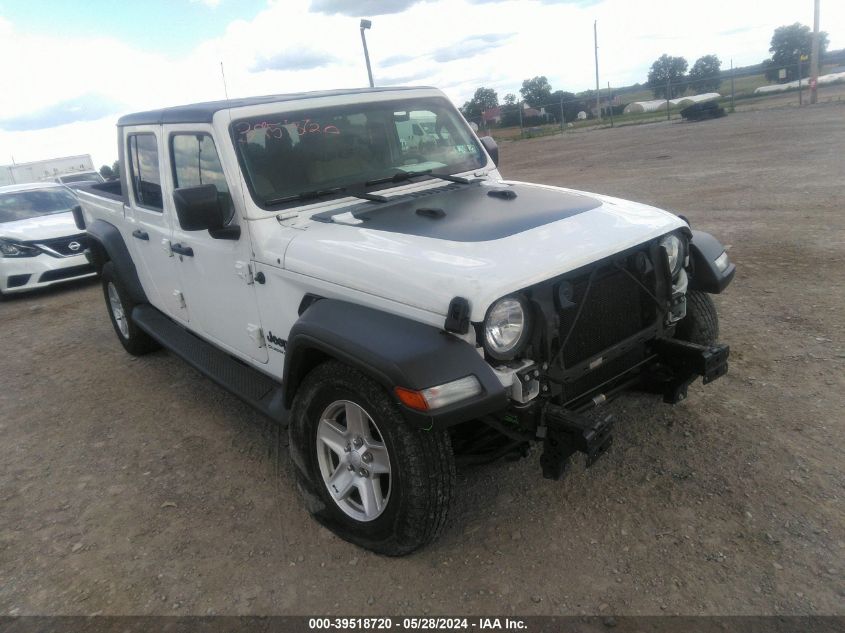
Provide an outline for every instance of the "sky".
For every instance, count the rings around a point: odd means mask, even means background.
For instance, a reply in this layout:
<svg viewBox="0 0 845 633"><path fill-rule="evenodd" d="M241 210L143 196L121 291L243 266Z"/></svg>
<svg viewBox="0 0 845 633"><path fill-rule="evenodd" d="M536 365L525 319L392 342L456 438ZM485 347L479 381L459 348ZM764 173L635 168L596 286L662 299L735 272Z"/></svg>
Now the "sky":
<svg viewBox="0 0 845 633"><path fill-rule="evenodd" d="M604 87L644 82L651 63L663 53L685 57L691 65L700 55L717 54L724 67L757 63L768 57L769 40L775 27L797 21L812 25L813 0L674 0L670 3L635 0L151 0L127 2L111 0L0 0L0 164L90 153L97 166L116 160L116 118L129 112L224 98L223 68L229 97L366 86L367 80L358 25L361 16L373 20L367 37L376 85L427 85L439 87L459 106L481 86L497 89L500 99L509 92L516 94L524 78L545 74L553 88L575 92L595 87L593 21L598 20L600 84ZM821 28L830 34L830 49L845 48L845 1L821 0Z"/></svg>

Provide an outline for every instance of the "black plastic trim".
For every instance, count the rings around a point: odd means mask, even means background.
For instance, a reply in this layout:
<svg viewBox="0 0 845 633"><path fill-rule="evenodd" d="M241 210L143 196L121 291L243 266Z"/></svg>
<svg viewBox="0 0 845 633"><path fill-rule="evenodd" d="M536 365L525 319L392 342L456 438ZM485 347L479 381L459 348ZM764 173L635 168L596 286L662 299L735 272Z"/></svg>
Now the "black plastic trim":
<svg viewBox="0 0 845 633"><path fill-rule="evenodd" d="M713 236L703 231L692 230L692 238L689 244L691 264L691 271L689 285L690 290L696 290L712 294L719 294L731 283L736 271L735 265L731 262L726 270L722 272L715 266L715 261L725 250L724 246Z"/></svg>
<svg viewBox="0 0 845 633"><path fill-rule="evenodd" d="M366 373L386 388L411 423L421 428L445 427L505 409L509 401L504 388L491 368L470 344L437 328L388 313L358 305L331 299L323 299L310 304L291 330L287 342L283 383L285 391L285 406L290 407L299 384L312 366L312 355L335 358ZM400 403L393 390L397 386L419 390L456 380L474 374L482 385L482 395L432 412L415 411Z"/></svg>
<svg viewBox="0 0 845 633"><path fill-rule="evenodd" d="M140 282L135 265L119 230L114 225L97 218L86 230L91 239L107 254L107 259L113 262L120 280L125 286L133 301L137 303L148 303L147 297ZM94 263L98 273L102 269L105 259L92 249Z"/></svg>

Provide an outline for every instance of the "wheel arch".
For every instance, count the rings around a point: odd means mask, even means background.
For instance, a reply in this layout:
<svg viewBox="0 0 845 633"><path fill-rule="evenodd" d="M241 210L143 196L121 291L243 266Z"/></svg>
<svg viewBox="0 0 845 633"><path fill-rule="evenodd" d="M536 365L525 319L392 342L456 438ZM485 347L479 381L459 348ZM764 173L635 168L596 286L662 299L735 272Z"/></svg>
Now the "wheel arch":
<svg viewBox="0 0 845 633"><path fill-rule="evenodd" d="M290 409L299 386L306 375L324 361L333 359L360 370L383 386L411 423L422 428L445 427L506 408L508 400L504 387L484 360L470 344L437 328L399 316L359 305L331 299L322 299L311 304L292 328L287 341L283 379L285 408ZM419 390L459 379L474 374L483 387L480 395L435 411L423 412L411 409L400 402L394 391L395 386Z"/></svg>
<svg viewBox="0 0 845 633"><path fill-rule="evenodd" d="M90 239L87 255L99 274L107 261L111 261L134 302L139 303L149 303L140 281L135 265L119 229L112 224L98 218L87 227L87 233Z"/></svg>

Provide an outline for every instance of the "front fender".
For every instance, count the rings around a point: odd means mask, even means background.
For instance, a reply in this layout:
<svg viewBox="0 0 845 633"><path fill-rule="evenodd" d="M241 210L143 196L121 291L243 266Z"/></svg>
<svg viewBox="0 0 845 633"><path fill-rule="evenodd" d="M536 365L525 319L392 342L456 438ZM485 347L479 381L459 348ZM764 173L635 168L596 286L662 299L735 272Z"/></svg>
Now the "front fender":
<svg viewBox="0 0 845 633"><path fill-rule="evenodd" d="M719 294L731 283L736 271L735 265L731 261L724 271L719 270L715 263L716 259L725 252L725 248L715 237L703 231L693 230L691 240L689 244L691 270L689 288L712 294Z"/></svg>
<svg viewBox="0 0 845 633"><path fill-rule="evenodd" d="M331 357L360 370L381 384L404 412L406 419L421 428L443 427L480 417L507 407L508 397L504 388L490 367L471 344L437 328L402 317L355 304L331 299L320 299L309 306L294 325L287 340L283 382L286 408L290 408L299 384L316 362ZM419 390L456 380L474 374L482 385L482 393L475 397L434 411L422 412L410 409L400 402L394 392L395 386Z"/></svg>
<svg viewBox="0 0 845 633"><path fill-rule="evenodd" d="M98 218L87 227L87 233L96 244L92 251L92 259L99 273L106 260L112 261L121 280L135 303L149 303L139 279L136 268L128 249L119 230L112 224ZM96 248L102 248L103 253L97 253Z"/></svg>

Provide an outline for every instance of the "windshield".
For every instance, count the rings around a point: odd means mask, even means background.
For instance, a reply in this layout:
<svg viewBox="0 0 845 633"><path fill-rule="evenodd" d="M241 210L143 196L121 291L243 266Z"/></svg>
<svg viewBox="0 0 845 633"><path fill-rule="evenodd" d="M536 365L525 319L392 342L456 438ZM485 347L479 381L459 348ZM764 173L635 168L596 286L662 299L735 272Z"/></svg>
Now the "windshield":
<svg viewBox="0 0 845 633"><path fill-rule="evenodd" d="M82 172L76 174L60 176L59 179L63 184L89 181L103 182L103 179L99 173L95 172Z"/></svg>
<svg viewBox="0 0 845 633"><path fill-rule="evenodd" d="M443 99L416 99L369 104L356 104L248 118L234 121L231 128L241 163L252 194L259 205L268 207L268 201L289 200L300 194L337 188L365 188L365 183L401 172L431 171L436 174L451 174L479 169L485 165L485 157L474 135L449 102Z"/></svg>
<svg viewBox="0 0 845 633"><path fill-rule="evenodd" d="M67 190L58 187L54 189L33 190L5 193L0 194L0 223L11 222L68 211L77 204L76 198Z"/></svg>

